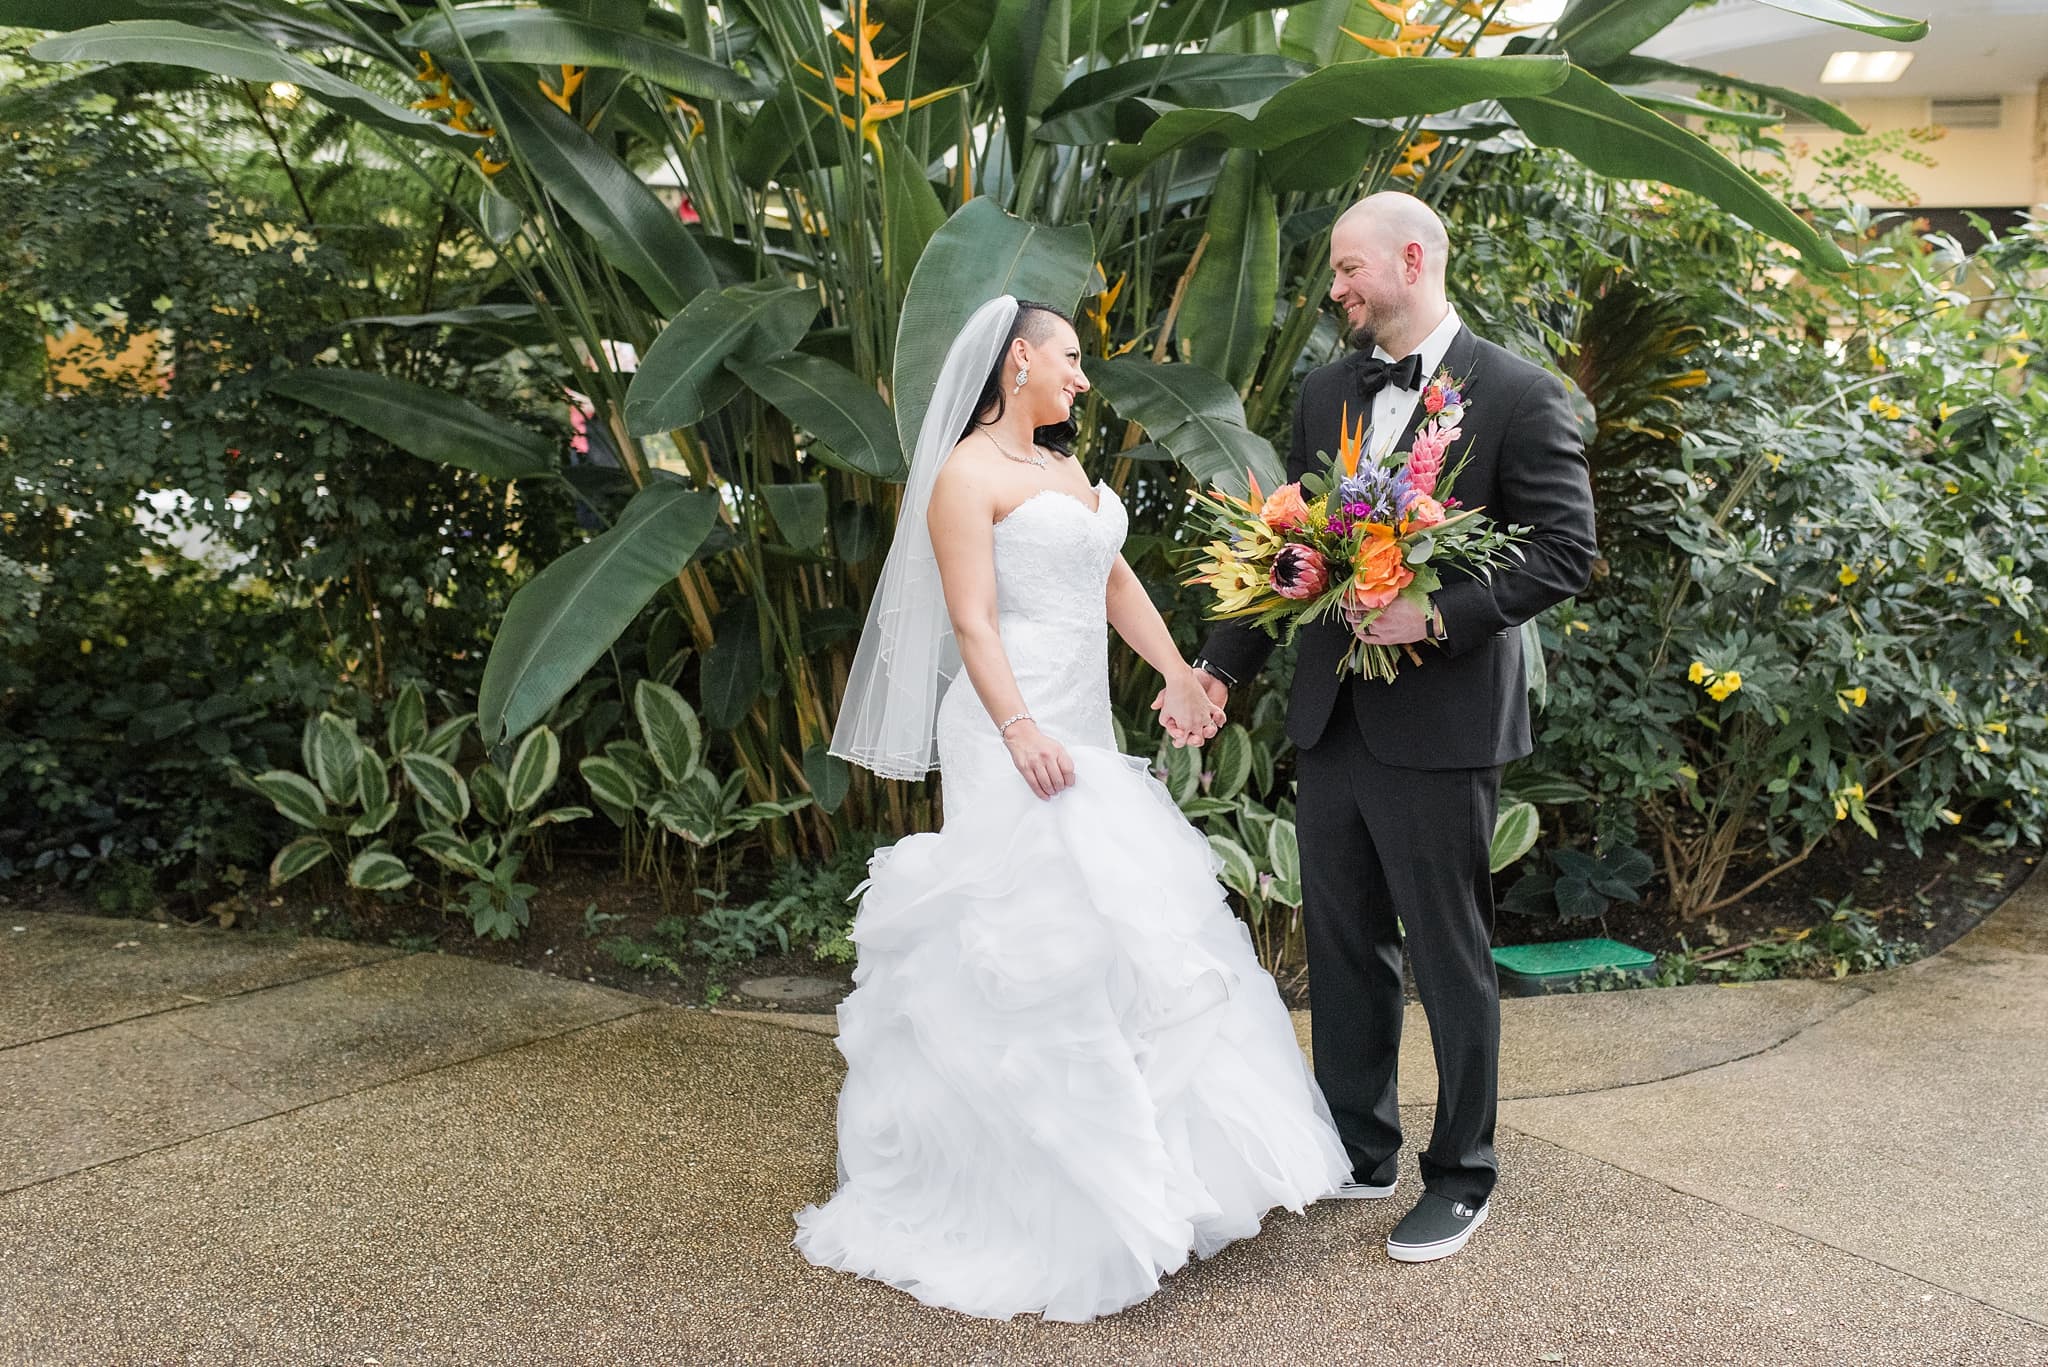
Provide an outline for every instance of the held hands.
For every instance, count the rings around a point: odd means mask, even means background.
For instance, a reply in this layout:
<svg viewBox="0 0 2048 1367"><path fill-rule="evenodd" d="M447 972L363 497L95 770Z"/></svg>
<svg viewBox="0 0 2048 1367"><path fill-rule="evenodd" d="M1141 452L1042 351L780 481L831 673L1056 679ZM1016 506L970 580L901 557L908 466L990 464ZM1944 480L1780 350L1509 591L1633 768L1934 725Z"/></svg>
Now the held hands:
<svg viewBox="0 0 2048 1367"><path fill-rule="evenodd" d="M1039 798L1048 800L1075 782L1075 772L1071 757L1059 742L1043 734L1032 719L1024 718L1008 728L1003 738L1015 766Z"/></svg>
<svg viewBox="0 0 2048 1367"><path fill-rule="evenodd" d="M1226 721L1227 686L1203 670L1189 669L1164 687L1151 704L1176 748L1199 747L1220 730Z"/></svg>
<svg viewBox="0 0 2048 1367"><path fill-rule="evenodd" d="M1441 620L1433 610L1426 611L1405 598L1396 598L1358 633L1360 639L1372 644L1393 646L1410 644L1428 639L1433 632L1441 636Z"/></svg>

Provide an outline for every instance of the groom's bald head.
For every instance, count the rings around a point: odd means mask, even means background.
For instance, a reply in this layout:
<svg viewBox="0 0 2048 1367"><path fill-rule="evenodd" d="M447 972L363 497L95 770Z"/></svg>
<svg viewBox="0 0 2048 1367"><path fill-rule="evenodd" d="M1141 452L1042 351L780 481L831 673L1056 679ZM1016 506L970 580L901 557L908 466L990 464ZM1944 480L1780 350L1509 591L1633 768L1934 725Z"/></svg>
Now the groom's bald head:
<svg viewBox="0 0 2048 1367"><path fill-rule="evenodd" d="M1442 288L1449 247L1448 234L1440 218L1424 201L1403 191L1382 191L1355 202L1338 219L1333 232L1363 233L1375 248L1399 259L1412 246L1419 249L1422 273Z"/></svg>
<svg viewBox="0 0 2048 1367"><path fill-rule="evenodd" d="M1345 211L1333 225L1330 248L1331 300L1345 311L1351 344L1357 347L1386 346L1393 355L1421 340L1444 317L1448 237L1442 222L1428 206L1414 196L1399 192L1382 192L1364 198Z"/></svg>

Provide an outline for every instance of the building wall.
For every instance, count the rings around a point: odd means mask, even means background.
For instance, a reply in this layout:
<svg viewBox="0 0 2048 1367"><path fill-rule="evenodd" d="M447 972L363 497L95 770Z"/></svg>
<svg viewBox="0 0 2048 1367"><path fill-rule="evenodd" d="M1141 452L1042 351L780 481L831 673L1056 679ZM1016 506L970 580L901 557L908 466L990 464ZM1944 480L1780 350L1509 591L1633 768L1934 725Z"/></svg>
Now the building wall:
<svg viewBox="0 0 2048 1367"><path fill-rule="evenodd" d="M2048 154L2043 150L2039 90L2006 94L2001 126L1996 129L1951 129L1938 141L1917 146L1937 163L1926 168L1891 156L1878 160L1915 190L1923 207L2023 207L2048 203ZM1835 102L1872 132L1929 125L1929 101L1923 97L1839 99ZM1800 127L1787 130L1787 146L1805 144L1812 153L1841 145L1844 136L1831 130ZM1814 178L1812 157L1795 158L1795 172L1802 188L1810 188ZM1865 203L1880 201L1864 195Z"/></svg>

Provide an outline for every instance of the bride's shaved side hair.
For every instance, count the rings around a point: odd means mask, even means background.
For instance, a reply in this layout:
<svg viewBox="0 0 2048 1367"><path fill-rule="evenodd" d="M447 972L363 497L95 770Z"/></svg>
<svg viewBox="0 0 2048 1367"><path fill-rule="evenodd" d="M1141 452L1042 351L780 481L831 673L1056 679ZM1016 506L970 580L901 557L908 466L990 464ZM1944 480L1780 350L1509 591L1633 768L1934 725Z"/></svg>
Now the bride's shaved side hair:
<svg viewBox="0 0 2048 1367"><path fill-rule="evenodd" d="M1071 329L1074 325L1073 320L1064 312L1049 305L1030 301L1020 301L1017 314L1011 329L1010 340L1021 338L1035 345L1043 344L1055 332L1055 321L1066 324Z"/></svg>

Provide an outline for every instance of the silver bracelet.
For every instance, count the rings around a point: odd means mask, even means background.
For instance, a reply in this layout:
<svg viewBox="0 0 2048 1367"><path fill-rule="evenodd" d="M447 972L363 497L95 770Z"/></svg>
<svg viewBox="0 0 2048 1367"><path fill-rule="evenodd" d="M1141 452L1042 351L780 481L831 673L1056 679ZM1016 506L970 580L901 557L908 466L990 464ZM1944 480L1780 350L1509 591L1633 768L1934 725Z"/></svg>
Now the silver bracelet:
<svg viewBox="0 0 2048 1367"><path fill-rule="evenodd" d="M999 735L1006 740L1008 728L1022 720L1034 720L1028 712L1020 712L1002 722L999 726Z"/></svg>

